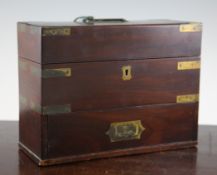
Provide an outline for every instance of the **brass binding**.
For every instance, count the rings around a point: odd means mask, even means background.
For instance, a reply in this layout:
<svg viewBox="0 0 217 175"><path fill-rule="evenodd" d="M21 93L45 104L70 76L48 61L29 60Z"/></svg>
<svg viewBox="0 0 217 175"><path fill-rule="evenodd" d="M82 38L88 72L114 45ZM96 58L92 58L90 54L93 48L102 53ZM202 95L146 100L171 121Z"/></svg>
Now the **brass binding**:
<svg viewBox="0 0 217 175"><path fill-rule="evenodd" d="M196 69L200 69L200 61L181 61L183 62L178 62L177 65L177 70L189 70Z"/></svg>
<svg viewBox="0 0 217 175"><path fill-rule="evenodd" d="M198 102L199 100L199 94L188 94L186 95L178 95L176 98L176 102L179 103L187 103Z"/></svg>
<svg viewBox="0 0 217 175"><path fill-rule="evenodd" d="M181 33L182 32L198 32L202 31L202 24L200 23L190 23L188 24L181 24L179 29Z"/></svg>

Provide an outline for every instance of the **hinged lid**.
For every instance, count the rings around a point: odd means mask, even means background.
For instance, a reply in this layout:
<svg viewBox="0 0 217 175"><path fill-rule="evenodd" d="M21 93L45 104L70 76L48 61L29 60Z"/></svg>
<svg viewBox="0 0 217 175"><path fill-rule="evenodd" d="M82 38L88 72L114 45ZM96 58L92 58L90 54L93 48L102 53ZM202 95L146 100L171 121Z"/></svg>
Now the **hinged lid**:
<svg viewBox="0 0 217 175"><path fill-rule="evenodd" d="M201 23L189 22L184 21L166 20L136 21L129 21L122 19L93 19L89 17L88 19L77 19L76 22L70 23L29 22L23 23L18 23L19 56L23 57L42 64L61 63L77 62L100 61L108 61L136 59L158 58L181 57L199 56L201 47L201 33L202 27Z"/></svg>

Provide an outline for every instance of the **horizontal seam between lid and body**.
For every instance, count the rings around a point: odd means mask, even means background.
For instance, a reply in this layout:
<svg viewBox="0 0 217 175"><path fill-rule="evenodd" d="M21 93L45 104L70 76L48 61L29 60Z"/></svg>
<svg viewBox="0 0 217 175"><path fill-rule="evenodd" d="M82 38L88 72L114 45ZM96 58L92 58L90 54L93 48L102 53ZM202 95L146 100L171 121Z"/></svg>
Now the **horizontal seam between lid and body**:
<svg viewBox="0 0 217 175"><path fill-rule="evenodd" d="M195 102L181 103L169 102L171 103L158 103L138 105L126 106L115 107L100 109L93 109L79 110L75 110L65 114L69 114L76 113L91 112L106 112L117 111L129 109L138 108L150 107L167 106L184 105L195 104L199 104L199 102Z"/></svg>
<svg viewBox="0 0 217 175"><path fill-rule="evenodd" d="M191 56L183 56L167 57L157 57L141 58L136 57L134 58L128 58L124 59L122 58L114 60L110 59L112 60L107 59L105 60L98 60L88 61L90 60L86 61L85 60L83 61L64 62L58 62L42 63L42 62L40 63L35 61L30 58L27 58L22 56L18 56L19 58L28 60L35 63L40 64L44 66L46 65L59 64L65 64L82 63L93 63L100 62L98 63L103 62L113 62L130 61L135 61L146 60L167 59L188 58L199 58L200 60L201 56L202 55L193 55ZM71 58L66 58L69 59Z"/></svg>

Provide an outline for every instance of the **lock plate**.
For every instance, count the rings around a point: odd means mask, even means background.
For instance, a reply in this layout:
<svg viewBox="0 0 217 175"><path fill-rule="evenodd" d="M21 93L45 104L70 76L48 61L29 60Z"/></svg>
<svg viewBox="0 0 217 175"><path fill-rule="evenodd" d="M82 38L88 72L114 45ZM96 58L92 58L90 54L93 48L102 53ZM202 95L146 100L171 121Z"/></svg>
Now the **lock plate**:
<svg viewBox="0 0 217 175"><path fill-rule="evenodd" d="M132 73L131 68L132 70L131 66L127 65L129 66L123 66L122 69L122 78L124 81L127 80L131 80L132 79L132 75L131 71Z"/></svg>

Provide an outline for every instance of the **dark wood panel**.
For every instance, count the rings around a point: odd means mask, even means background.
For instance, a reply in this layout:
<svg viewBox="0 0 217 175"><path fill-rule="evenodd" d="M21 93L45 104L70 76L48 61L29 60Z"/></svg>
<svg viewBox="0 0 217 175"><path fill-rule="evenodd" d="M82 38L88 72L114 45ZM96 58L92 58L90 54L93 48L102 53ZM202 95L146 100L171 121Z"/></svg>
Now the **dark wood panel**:
<svg viewBox="0 0 217 175"><path fill-rule="evenodd" d="M45 64L49 63L78 62L88 61L107 60L138 59L139 58L157 58L168 57L191 56L199 56L200 54L201 32L193 32L181 33L179 30L179 25L165 25L153 26L134 25L130 26L90 26L72 27L72 36L54 37L42 37L43 45L43 63Z"/></svg>
<svg viewBox="0 0 217 175"><path fill-rule="evenodd" d="M141 107L134 107L130 108L101 111L81 112L67 114L63 114L51 116L48 117L48 158L54 158L75 155L93 153L129 148L133 148L143 146L152 146L157 147L157 145L164 144L188 141L197 141L197 117L198 103L191 103L189 104L175 104L153 105L149 105ZM120 141L118 142L111 142L108 135L106 135L111 123L116 122L132 121L134 120L141 120L142 124L146 129L142 134L140 139Z"/></svg>
<svg viewBox="0 0 217 175"><path fill-rule="evenodd" d="M35 62L41 63L41 42L42 44L41 37L41 28L39 27L28 25L23 23L19 23L17 24L18 32L18 55L21 57L27 58Z"/></svg>
<svg viewBox="0 0 217 175"><path fill-rule="evenodd" d="M77 62L96 61L136 59L153 58L175 57L200 56L201 40L201 32L180 32L180 25L178 21L177 24L152 24L148 25L145 23L141 23L129 25L93 25L71 26L71 35L67 36L42 36L41 31L48 27L43 27L33 26L29 24L19 23L18 26L18 34L19 56L23 57L42 64L57 63Z"/></svg>
<svg viewBox="0 0 217 175"><path fill-rule="evenodd" d="M127 156L115 158L95 160L69 164L52 166L44 168L39 167L21 151L18 151L18 121L0 121L0 158L0 174L5 175L69 175L73 174L80 175L100 175L104 174L111 175L115 175L119 174L128 175L136 174L141 175L145 174L152 175L160 174L175 175L181 175L185 174L192 175L201 175L205 174L210 175L217 175L217 126L199 126L199 143L197 148L187 149L149 154L143 154L131 156Z"/></svg>
<svg viewBox="0 0 217 175"><path fill-rule="evenodd" d="M41 65L33 62L27 59L19 58L19 93L20 97L26 98L26 99L28 103L33 102L38 105L42 104L41 103L41 92L42 92L41 88L42 84L41 75Z"/></svg>
<svg viewBox="0 0 217 175"><path fill-rule="evenodd" d="M181 71L177 70L177 62L182 61L198 61L199 57L194 57L192 58L180 58L158 59L153 59L129 61L98 62L90 63L53 64L44 66L42 69L71 68L72 72L71 77L67 77L49 78L43 79L43 105L48 105L71 104L72 111L96 109L104 109L118 107L143 105L148 104L171 103L176 103L176 95L195 94L199 93L199 70L187 70ZM122 66L126 66L129 65L132 67L132 79L127 81L122 80Z"/></svg>
<svg viewBox="0 0 217 175"><path fill-rule="evenodd" d="M38 156L41 157L42 157L42 150L43 152L42 143L42 138L41 125L42 119L40 115L36 113L33 113L29 111L21 111L20 114L20 119L19 117L20 123L19 131L20 135L20 143L24 145Z"/></svg>
<svg viewBox="0 0 217 175"><path fill-rule="evenodd" d="M43 131L42 124L44 123L44 119L46 119L46 117L41 117L40 113L37 112L32 109L36 108L41 105L41 77L35 76L31 73L30 68L32 67L36 68L40 71L40 65L30 61L23 59L19 59L19 105L20 109L19 114L19 131L20 135L19 136L21 144L23 144L24 145L38 156L41 157L43 156L43 149L42 145L43 135L42 129Z"/></svg>

